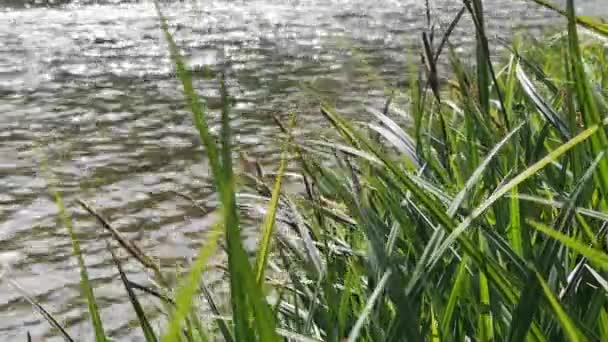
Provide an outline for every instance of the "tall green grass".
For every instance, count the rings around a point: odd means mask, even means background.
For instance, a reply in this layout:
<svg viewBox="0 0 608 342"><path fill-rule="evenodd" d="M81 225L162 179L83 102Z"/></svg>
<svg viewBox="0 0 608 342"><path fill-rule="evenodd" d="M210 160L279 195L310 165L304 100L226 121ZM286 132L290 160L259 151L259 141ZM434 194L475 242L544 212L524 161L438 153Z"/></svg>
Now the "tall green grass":
<svg viewBox="0 0 608 342"><path fill-rule="evenodd" d="M248 176L260 196L268 202L257 255L252 261L243 249L237 197L229 116L230 100L221 75L219 79L223 103L219 141L210 133L205 102L198 96L159 7L158 14L184 94L208 157L221 203L219 219L192 265L172 289L150 257L126 240L104 218L82 202L128 253L150 270L159 288L146 290L162 299L169 317L162 331L153 330L134 290L143 289L129 281L116 257L116 266L147 341L278 341L425 341L501 340L518 341L608 341L608 205L608 173L606 120L608 97L605 41L580 41L579 24L607 37L604 26L591 19L576 17L572 0L562 12L568 21L566 33L541 44L522 43L511 47L511 54L501 64L491 60L491 47L485 33L482 0L467 1L437 46L430 31L423 34L425 78L413 78L408 90L414 127L401 127L388 106L381 110L369 108L369 122L352 121L320 98L320 113L335 128L336 140L304 140L292 135L292 125L276 120L285 138L284 154L273 185L255 175ZM224 237L228 256L227 277L230 284L230 308L224 313L202 281L208 257L215 252L219 237ZM450 44L449 34L464 14L473 18L477 41L475 69L463 63ZM106 339L78 242L58 194L57 198L80 264L83 289L98 342ZM287 193L281 190L287 157L298 161L305 192ZM450 85L439 89L436 64L444 45L453 71ZM213 322L202 322L197 308L200 291L216 317Z"/></svg>

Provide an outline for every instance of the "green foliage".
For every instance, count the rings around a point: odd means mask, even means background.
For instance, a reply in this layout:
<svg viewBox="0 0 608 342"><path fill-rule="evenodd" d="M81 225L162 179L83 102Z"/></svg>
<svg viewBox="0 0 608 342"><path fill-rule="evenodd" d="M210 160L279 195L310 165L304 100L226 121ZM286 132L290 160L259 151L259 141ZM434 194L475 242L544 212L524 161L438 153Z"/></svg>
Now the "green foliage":
<svg viewBox="0 0 608 342"><path fill-rule="evenodd" d="M562 13L568 18L567 34L541 44L516 43L503 66L491 61L489 43L485 35L482 0L471 0L459 12L439 46L434 46L431 32L425 32L423 56L427 79L413 78L408 90L413 126L403 127L393 115L389 100L384 110L369 109L369 122L359 122L346 118L335 108L321 100L321 113L335 129L335 140L302 141L293 137L291 128L276 120L285 138L284 153L272 187L261 177L249 176L255 186L236 189L229 116L230 100L221 75L219 81L223 105L219 140L210 133L205 104L198 96L159 7L158 15L198 133L209 160L220 201L221 219L174 292L153 261L86 205L124 250L153 273L160 288L149 290L164 299L169 317L164 333L154 332L117 258L116 264L146 340L181 341L205 341L220 337L227 341L404 341L522 340L537 341L608 341L608 284L607 221L608 170L606 126L606 46L596 41L580 41L577 23L605 35L603 26L588 18L575 17L573 0ZM241 243L237 191L257 191L267 203L258 252L252 264ZM200 278L220 236L225 236L231 309L221 308ZM466 12L473 18L477 44L474 73L449 46L448 36ZM83 289L99 341L105 338L77 240L58 195L62 217L69 230L80 265ZM285 194L281 187L288 159L297 161L305 191ZM439 89L436 62L443 45L447 45L454 81ZM201 322L197 307L197 292L201 291L214 315L231 318Z"/></svg>

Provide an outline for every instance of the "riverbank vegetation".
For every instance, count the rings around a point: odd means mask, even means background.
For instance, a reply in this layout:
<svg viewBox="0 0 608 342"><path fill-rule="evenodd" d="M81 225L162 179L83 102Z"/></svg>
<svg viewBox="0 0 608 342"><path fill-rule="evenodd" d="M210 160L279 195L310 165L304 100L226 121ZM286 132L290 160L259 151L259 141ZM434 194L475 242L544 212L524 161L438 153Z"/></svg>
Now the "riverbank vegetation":
<svg viewBox="0 0 608 342"><path fill-rule="evenodd" d="M421 72L414 72L406 90L410 107L395 111L389 97L384 108L370 108L368 122L351 121L319 97L321 114L335 130L334 140L303 140L291 132L298 121L288 115L275 118L283 134L283 157L272 181L258 173L242 175L249 187L237 186L231 141L229 96L219 75L222 98L221 133L216 138L209 129L204 99L199 98L160 10L161 25L209 164L221 204L215 228L208 233L196 258L173 287L156 263L85 202L80 202L115 239L108 244L145 341L278 341L450 341L455 340L608 341L608 170L606 120L608 112L608 26L588 18L576 18L573 0L562 13L568 21L564 31L544 41L506 46L507 59L491 62L491 46L485 34L482 0L464 1L463 10L454 17L454 26L466 15L473 19L476 35L475 65L464 64L450 44L451 26L441 35L424 32ZM239 193L253 190L266 204L256 255L248 255L240 238ZM80 266L82 290L87 300L97 342L108 340L88 276L83 255L60 195L55 192L64 225L68 228ZM222 306L203 280L210 256L222 245L228 257L224 271L230 288L229 307ZM150 289L129 281L116 254L126 253L148 270L158 286ZM138 297L142 291L159 298L168 316L162 330L155 329ZM287 162L298 162L303 192L289 193L282 189ZM436 64L440 55L450 60L450 82L439 82ZM52 316L27 297L67 341L74 340Z"/></svg>

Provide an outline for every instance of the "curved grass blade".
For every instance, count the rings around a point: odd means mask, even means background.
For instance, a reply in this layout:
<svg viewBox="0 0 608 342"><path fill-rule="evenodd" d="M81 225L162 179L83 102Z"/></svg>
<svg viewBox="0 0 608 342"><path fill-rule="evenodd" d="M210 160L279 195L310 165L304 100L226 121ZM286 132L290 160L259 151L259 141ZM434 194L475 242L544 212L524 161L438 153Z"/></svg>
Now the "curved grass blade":
<svg viewBox="0 0 608 342"><path fill-rule="evenodd" d="M317 140L312 140L308 142L310 143L332 149L355 157L362 158L374 164L381 165L381 161L371 154L365 151L358 149L345 145L333 142L328 142Z"/></svg>
<svg viewBox="0 0 608 342"><path fill-rule="evenodd" d="M417 158L415 150L413 150L403 141L395 134L390 130L380 126L370 123L366 123L365 125L374 131L378 133L386 139L400 152L408 156L408 158L417 169L421 168Z"/></svg>
<svg viewBox="0 0 608 342"><path fill-rule="evenodd" d="M571 135L566 125L555 110L546 102L538 92L531 81L527 76L518 62L516 65L516 75L523 90L525 92L535 105L537 109L543 116L548 121L555 127L564 141L570 140Z"/></svg>
<svg viewBox="0 0 608 342"><path fill-rule="evenodd" d="M605 292L608 293L608 280L598 273L598 272L588 265L585 265L585 267L590 274L594 277L596 281Z"/></svg>
<svg viewBox="0 0 608 342"><path fill-rule="evenodd" d="M372 107L366 107L366 111L371 114L401 139L404 143L408 144L409 148L415 150L415 143L412 137L410 137L408 133L391 118L386 114Z"/></svg>
<svg viewBox="0 0 608 342"><path fill-rule="evenodd" d="M367 111L373 115L379 120L387 127L401 140L405 143L408 148L413 154L415 156L416 147L413 138L408 135L400 126L389 117L385 114L371 107L366 107Z"/></svg>
<svg viewBox="0 0 608 342"><path fill-rule="evenodd" d="M319 250L315 245L311 235L311 230L304 220L304 218L293 201L289 198L286 202L293 216L293 220L300 236L304 244L304 246L308 259L313 266L317 274L318 278L321 278L325 272L325 268L323 264Z"/></svg>

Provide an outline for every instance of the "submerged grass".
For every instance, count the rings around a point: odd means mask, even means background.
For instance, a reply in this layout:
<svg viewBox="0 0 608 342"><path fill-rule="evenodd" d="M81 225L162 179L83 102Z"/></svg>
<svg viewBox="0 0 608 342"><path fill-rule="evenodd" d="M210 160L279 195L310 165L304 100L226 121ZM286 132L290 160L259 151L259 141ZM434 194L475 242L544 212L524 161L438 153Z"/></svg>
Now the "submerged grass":
<svg viewBox="0 0 608 342"><path fill-rule="evenodd" d="M504 64L492 62L484 24L482 0L466 1L438 46L433 46L433 32L423 34L426 78L413 78L409 89L413 127L401 127L391 114L395 107L389 100L383 110L370 109L372 123L356 122L341 115L337 109L321 100L321 113L337 132L336 140L304 141L292 135L290 127L276 120L285 137L284 154L273 186L253 174L249 177L267 204L257 256L251 262L242 245L229 117L229 96L219 76L223 104L219 141L210 133L205 102L198 95L159 7L158 14L189 108L208 157L221 203L221 219L174 290L151 259L125 239L100 216L96 216L122 248L153 273L159 288L145 290L163 299L169 316L165 331L154 331L134 290L143 288L129 281L115 257L116 266L136 314L146 341L277 341L453 341L474 340L545 341L608 341L608 201L608 140L605 129L608 107L606 44L600 40L580 42L578 24L608 38L604 25L593 19L576 17L572 0L561 13L568 19L567 32L541 44L515 44ZM231 308L223 311L201 279L206 265L220 236L225 237ZM477 35L476 68L469 68L451 48L449 35L464 14L472 17ZM57 202L79 260L83 287L98 342L106 339L80 248L58 193ZM304 193L285 193L281 187L288 157L299 162ZM440 90L435 63L444 45L448 47L454 82ZM202 322L197 307L200 290L216 318ZM58 324L46 310L35 304L55 328Z"/></svg>

